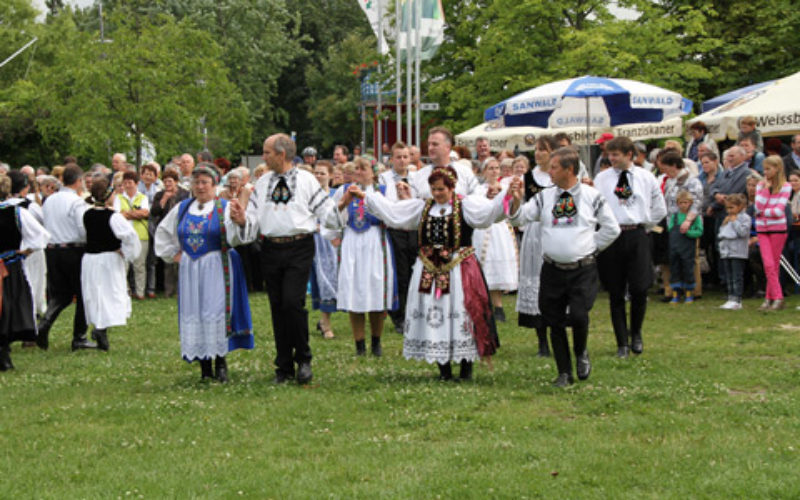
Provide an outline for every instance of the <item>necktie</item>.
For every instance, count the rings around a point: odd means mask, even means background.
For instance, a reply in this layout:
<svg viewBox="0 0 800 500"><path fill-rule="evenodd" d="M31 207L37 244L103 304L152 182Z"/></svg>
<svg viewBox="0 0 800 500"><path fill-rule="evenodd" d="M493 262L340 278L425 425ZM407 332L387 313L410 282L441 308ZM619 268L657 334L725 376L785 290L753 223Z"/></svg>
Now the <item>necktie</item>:
<svg viewBox="0 0 800 500"><path fill-rule="evenodd" d="M271 198L273 202L277 204L282 203L287 204L291 197L291 192L286 182L285 177L279 175L279 180L272 193Z"/></svg>
<svg viewBox="0 0 800 500"><path fill-rule="evenodd" d="M632 195L632 188L630 184L629 178L630 172L627 170L622 170L620 173L617 185L615 188L614 193L618 198L624 200L630 198Z"/></svg>
<svg viewBox="0 0 800 500"><path fill-rule="evenodd" d="M577 213L577 208L572 194L568 191L564 191L556 201L552 210L554 224L558 224L558 219L563 218L568 218L567 222L572 222L572 220Z"/></svg>

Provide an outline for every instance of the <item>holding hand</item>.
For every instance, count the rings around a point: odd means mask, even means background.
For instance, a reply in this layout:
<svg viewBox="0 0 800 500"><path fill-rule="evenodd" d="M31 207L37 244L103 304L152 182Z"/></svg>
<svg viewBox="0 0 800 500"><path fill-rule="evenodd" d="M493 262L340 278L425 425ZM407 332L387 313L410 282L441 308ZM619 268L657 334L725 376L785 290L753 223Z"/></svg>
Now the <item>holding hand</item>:
<svg viewBox="0 0 800 500"><path fill-rule="evenodd" d="M230 217L237 225L241 226L245 226L246 220L245 215L245 211L241 203L236 199L232 199L229 203L230 209L229 213Z"/></svg>
<svg viewBox="0 0 800 500"><path fill-rule="evenodd" d="M349 196L349 200L352 201L352 198L364 199L365 195L364 191L356 184L352 184L348 189L346 195Z"/></svg>
<svg viewBox="0 0 800 500"><path fill-rule="evenodd" d="M396 184L396 189L397 195L399 200L406 200L411 198L411 187L406 183L401 181Z"/></svg>

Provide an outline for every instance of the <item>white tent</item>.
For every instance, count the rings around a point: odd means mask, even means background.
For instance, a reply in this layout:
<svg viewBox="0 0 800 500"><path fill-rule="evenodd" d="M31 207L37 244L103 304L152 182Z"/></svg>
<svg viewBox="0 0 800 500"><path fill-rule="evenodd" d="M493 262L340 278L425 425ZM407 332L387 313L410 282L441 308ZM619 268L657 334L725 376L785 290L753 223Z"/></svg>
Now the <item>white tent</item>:
<svg viewBox="0 0 800 500"><path fill-rule="evenodd" d="M455 136L456 145L463 145L475 151L475 140L479 137L484 137L488 139L492 151L508 150L531 151L535 150L535 142L537 137L544 134L566 133L571 139L574 145L580 146L586 143L586 129L582 126L553 129L547 129L535 127L503 127L494 122L485 122ZM662 122L654 123L644 123L623 125L615 127L591 128L589 140L592 144L602 133L609 132L617 136L626 136L635 141L671 137L678 137L682 135L682 117L674 117Z"/></svg>
<svg viewBox="0 0 800 500"><path fill-rule="evenodd" d="M763 136L787 135L800 133L800 78L800 72L794 74L775 81L773 84L757 89L708 112L702 114L688 121L687 125L700 121L706 124L710 134L715 140L734 139L738 137L738 119L745 116L754 116L757 128Z"/></svg>

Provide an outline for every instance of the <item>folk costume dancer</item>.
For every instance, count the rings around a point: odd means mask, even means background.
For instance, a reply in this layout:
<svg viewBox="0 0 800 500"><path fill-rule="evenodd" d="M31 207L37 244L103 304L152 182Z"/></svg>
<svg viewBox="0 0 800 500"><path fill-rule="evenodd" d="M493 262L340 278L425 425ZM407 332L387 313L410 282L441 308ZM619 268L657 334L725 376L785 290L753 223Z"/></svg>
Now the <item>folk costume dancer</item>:
<svg viewBox="0 0 800 500"><path fill-rule="evenodd" d="M566 331L568 310L573 333L573 351L576 357L577 375L580 380L588 379L591 369L587 347L589 315L598 291L597 252L606 248L619 236L620 228L604 198L597 190L579 181L579 154L573 147L566 147L555 151L550 160L550 174L555 186L540 191L524 204L524 181L516 180L512 184L511 222L516 225L528 224L532 221L541 221L542 259L539 305L546 325L550 327L551 342L558 372L554 385L564 387L573 383L572 365Z"/></svg>
<svg viewBox="0 0 800 500"><path fill-rule="evenodd" d="M517 241L513 230L507 221L503 220L492 225L486 229L475 229L473 233L473 246L487 283L493 308L493 313L497 322L506 322L506 317L502 305L502 293L516 290L518 286L519 273ZM501 189L499 181L500 167L499 161L490 156L482 165L481 177L485 180L476 190L476 195L487 197L489 190L493 188L497 191Z"/></svg>
<svg viewBox="0 0 800 500"><path fill-rule="evenodd" d="M611 318L618 346L617 357L627 358L631 350L638 355L643 351L642 328L647 306L647 290L652 282L652 264L647 231L667 215L664 197L654 175L646 170L633 164L632 158L635 151L633 143L628 137L618 137L606 142L606 151L612 166L597 174L594 180L595 187L606 199L622 231L621 235L598 256L598 266L601 280L609 295ZM626 314L626 289L630 296L630 322Z"/></svg>
<svg viewBox="0 0 800 500"><path fill-rule="evenodd" d="M192 191L195 197L183 200L170 211L159 225L156 232L156 255L166 261L179 262L178 294L179 326L182 358L188 362L199 360L201 368L201 379L214 378L223 383L228 381L227 353L236 349L253 349L254 342L246 282L240 257L233 247L236 242L233 234L235 230L229 214L231 202L215 197L215 187L219 179L218 173L210 163L200 163L192 172Z"/></svg>
<svg viewBox="0 0 800 500"><path fill-rule="evenodd" d="M314 234L315 251L310 276L312 303L312 309L320 311L320 319L317 325L317 329L324 339L333 339L335 335L332 329L330 318L333 313L337 311L337 304L339 257L339 251L342 235L340 231L328 229L318 223L318 230ZM335 192L330 186L333 167L331 163L325 160L321 160L314 165L314 175L325 193L332 197Z"/></svg>
<svg viewBox="0 0 800 500"><path fill-rule="evenodd" d="M372 356L382 357L381 338L386 312L396 310L398 306L394 256L388 233L381 220L367 212L363 198L355 199L349 193L350 186L355 186L362 192L384 195L387 187L376 184L376 172L367 159L360 157L354 159L356 183L346 184L337 190L333 198L346 221L342 239L338 281L337 306L339 310L348 311L358 356L366 354L365 335L365 315L369 317Z"/></svg>
<svg viewBox="0 0 800 500"><path fill-rule="evenodd" d="M81 189L83 172L77 164L67 164L63 172L62 177L64 186L57 192L49 196L43 207L45 228L52 235L46 251L48 287L48 306L38 325L37 345L42 349L47 350L49 346L49 331L60 313L72 303L74 297L76 298L73 322L73 335L71 346L72 351L83 349L95 349L97 345L89 341L86 334L87 326L80 280L82 259L85 248L86 238L83 223L83 216L89 206L77 192Z"/></svg>
<svg viewBox="0 0 800 500"><path fill-rule="evenodd" d="M127 277L128 264L134 261L142 250L139 234L124 217L110 208L106 208L105 203L114 190L104 176L93 179L91 191L93 206L83 214L83 222L87 239L86 251L83 256L81 270L81 285L87 324L93 325L92 338L97 342L98 350L109 351L109 345L107 331L109 327L125 325L131 313L131 299L128 292Z"/></svg>
<svg viewBox="0 0 800 500"><path fill-rule="evenodd" d="M238 226L236 233L237 242L245 243L262 238L261 253L263 270L270 302L271 316L276 346L276 383L284 383L295 376L300 384L306 384L312 380L312 355L308 340L308 314L305 308L306 290L314 253L313 234L319 221L328 228L341 229L343 225L336 205L321 187L312 174L291 165L297 149L293 140L285 134L278 134L268 137L263 146L263 158L270 171L259 178L245 210L235 199L231 203L231 217Z"/></svg>
<svg viewBox="0 0 800 500"><path fill-rule="evenodd" d="M34 301L30 285L23 268L23 261L32 250L45 248L50 236L44 227L40 225L29 211L17 205L0 201L0 232L3 236L0 240L0 371L6 371L14 368L10 355L11 351L10 344L15 341L35 341L37 337L37 328L35 316ZM11 179L0 174L0 200L7 200L11 190Z"/></svg>
<svg viewBox="0 0 800 500"><path fill-rule="evenodd" d="M43 314L46 310L47 306L46 284L46 261L44 249L35 249L23 260L23 268L28 279L33 294L36 316ZM30 186L28 177L19 171L10 171L7 176L11 179L11 196L5 201L12 205L16 205L28 210L40 225L44 225L44 216L41 205L32 200L29 194Z"/></svg>
<svg viewBox="0 0 800 500"><path fill-rule="evenodd" d="M542 261L542 234L541 221L533 220L522 228L523 235L520 247L520 273L516 307L519 326L536 329L538 341L538 357L550 357L547 333L547 327L541 314L539 303L539 296ZM549 171L550 167L550 155L556 148L556 140L551 136L545 135L537 138L535 154L536 166L524 174L522 178L524 183L524 198L527 202L544 189L553 186Z"/></svg>
<svg viewBox="0 0 800 500"><path fill-rule="evenodd" d="M494 354L499 344L485 280L471 245L473 228L486 228L504 218L503 195L490 200L476 196L464 198L455 194L457 182L456 173L452 167L440 167L432 172L429 178L430 190L434 197L430 200L408 199L411 194L407 188L401 188L401 201L394 203L377 193L365 193L354 186L349 189L353 196L366 199L367 210L391 227L407 230L418 228L420 248L412 276L407 306L404 334L404 356L408 359L416 359L438 364L441 380L452 380L451 362L460 363L460 379L471 380L474 360Z"/></svg>
<svg viewBox="0 0 800 500"><path fill-rule="evenodd" d="M396 332L402 334L409 286L414 263L416 258L418 248L417 231L413 230L408 231L390 228L388 232L391 239L395 258L398 295L399 302L396 310L389 312ZM402 141L392 145L391 168L379 175L379 184L385 186L385 196L392 201L398 201L397 185L401 183L409 185L414 181L416 173L409 169L410 159L409 149Z"/></svg>

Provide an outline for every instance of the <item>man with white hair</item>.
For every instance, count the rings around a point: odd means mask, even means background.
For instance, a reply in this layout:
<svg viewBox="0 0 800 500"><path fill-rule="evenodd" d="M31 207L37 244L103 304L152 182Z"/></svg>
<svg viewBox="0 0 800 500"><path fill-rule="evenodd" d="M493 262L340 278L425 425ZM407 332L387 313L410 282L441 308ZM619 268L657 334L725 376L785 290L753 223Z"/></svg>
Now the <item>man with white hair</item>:
<svg viewBox="0 0 800 500"><path fill-rule="evenodd" d="M10 171L10 167L8 164L1 162L0 163L0 174L6 174Z"/></svg>
<svg viewBox="0 0 800 500"><path fill-rule="evenodd" d="M751 171L747 166L746 162L747 158L746 153L740 146L733 146L724 152L723 159L724 171L718 176L718 180L711 185L710 192L713 200L710 206L713 215L717 220L717 228L726 215L725 206L726 196L735 193L747 194L746 187L747 179Z"/></svg>
<svg viewBox="0 0 800 500"><path fill-rule="evenodd" d="M120 171L123 172L127 171L127 162L126 155L122 153L115 153L112 157L112 169L115 173Z"/></svg>
<svg viewBox="0 0 800 500"><path fill-rule="evenodd" d="M189 153L185 153L180 156L180 162L179 164L181 176L180 186L187 190L187 191L191 191L191 178L192 172L195 166L195 161L193 156Z"/></svg>

